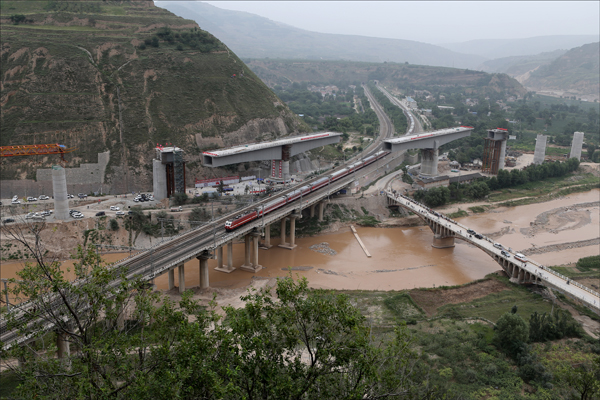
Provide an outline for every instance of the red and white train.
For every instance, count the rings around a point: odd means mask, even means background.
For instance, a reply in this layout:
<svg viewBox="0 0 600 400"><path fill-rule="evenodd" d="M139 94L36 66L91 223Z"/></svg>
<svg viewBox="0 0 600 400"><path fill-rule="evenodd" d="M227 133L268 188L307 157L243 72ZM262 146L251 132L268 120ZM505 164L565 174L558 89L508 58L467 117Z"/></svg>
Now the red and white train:
<svg viewBox="0 0 600 400"><path fill-rule="evenodd" d="M301 187L285 195L274 198L259 208L244 214L236 216L233 220L226 221L225 228L228 231L232 231L262 216L264 211L265 215L283 206L299 199L303 196L315 191L350 174L359 169L363 168L388 154L388 152L380 151L372 155L356 162L331 174L318 179L310 184Z"/></svg>

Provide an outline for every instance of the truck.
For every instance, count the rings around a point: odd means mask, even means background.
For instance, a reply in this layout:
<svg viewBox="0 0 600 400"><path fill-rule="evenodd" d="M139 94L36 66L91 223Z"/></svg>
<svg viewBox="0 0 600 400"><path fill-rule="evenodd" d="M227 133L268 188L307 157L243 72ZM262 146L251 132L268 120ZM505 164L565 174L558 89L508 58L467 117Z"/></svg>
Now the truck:
<svg viewBox="0 0 600 400"><path fill-rule="evenodd" d="M170 211L173 212L182 212L183 210L181 206L172 208L171 209Z"/></svg>

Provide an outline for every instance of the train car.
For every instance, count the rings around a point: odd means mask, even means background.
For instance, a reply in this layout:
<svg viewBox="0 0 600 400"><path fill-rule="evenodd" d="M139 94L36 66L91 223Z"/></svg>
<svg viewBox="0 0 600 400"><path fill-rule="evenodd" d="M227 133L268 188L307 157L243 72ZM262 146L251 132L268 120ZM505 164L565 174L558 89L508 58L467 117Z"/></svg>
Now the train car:
<svg viewBox="0 0 600 400"><path fill-rule="evenodd" d="M312 192L325 186L332 182L340 179L352 172L372 163L388 154L388 152L380 151L372 155L352 164L348 167L337 171L325 177L320 178L311 184L303 186L287 194L273 199L261 207L246 214L236 216L234 219L226 222L224 227L228 231L232 231L241 226L262 216L264 211L265 215Z"/></svg>

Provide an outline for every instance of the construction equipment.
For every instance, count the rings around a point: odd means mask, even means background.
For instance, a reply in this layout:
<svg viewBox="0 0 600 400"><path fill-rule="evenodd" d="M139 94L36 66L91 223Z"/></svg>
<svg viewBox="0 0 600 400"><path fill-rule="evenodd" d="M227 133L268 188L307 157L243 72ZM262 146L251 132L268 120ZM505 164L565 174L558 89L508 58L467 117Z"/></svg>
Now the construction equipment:
<svg viewBox="0 0 600 400"><path fill-rule="evenodd" d="M63 162L66 162L64 154L72 152L76 150L76 148L68 148L64 145L58 144L39 144L35 145L2 146L0 146L0 156L3 157L22 156L41 155L59 154Z"/></svg>

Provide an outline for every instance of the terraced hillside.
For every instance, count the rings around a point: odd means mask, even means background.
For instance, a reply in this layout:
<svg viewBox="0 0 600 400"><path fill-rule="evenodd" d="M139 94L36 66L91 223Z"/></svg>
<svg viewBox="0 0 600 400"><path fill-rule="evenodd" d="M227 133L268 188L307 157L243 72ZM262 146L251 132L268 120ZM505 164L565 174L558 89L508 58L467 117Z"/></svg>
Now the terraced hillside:
<svg viewBox="0 0 600 400"><path fill-rule="evenodd" d="M1 77L0 104L2 108L0 144L62 143L79 149L68 156L68 167L85 162L97 162L97 153L110 150L110 157L105 181L111 183L113 191L148 189L151 185L151 160L155 143L172 143L185 149L191 180L201 168L196 160L203 148L254 141L308 130L241 60L213 35L200 29L195 22L178 17L148 1L76 1L1 1L0 5L1 39ZM41 158L3 159L0 178L4 180L35 178L35 168L47 167L58 160Z"/></svg>

